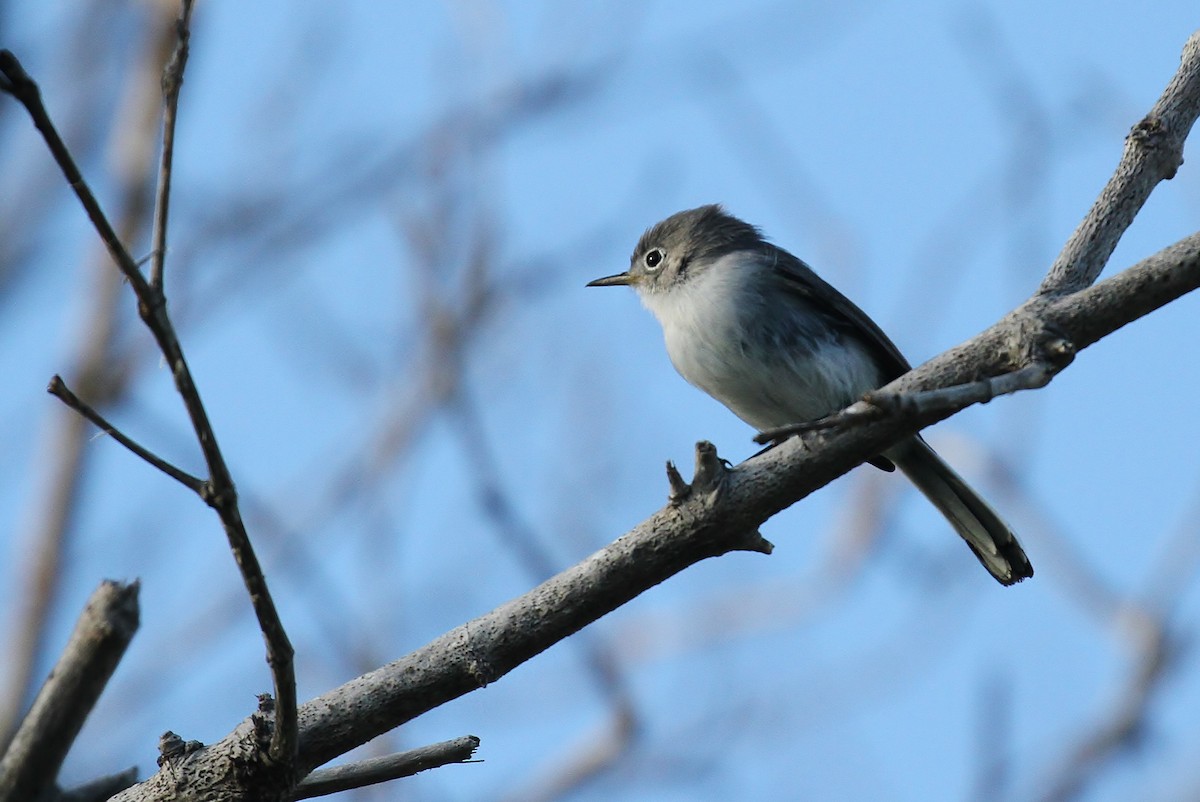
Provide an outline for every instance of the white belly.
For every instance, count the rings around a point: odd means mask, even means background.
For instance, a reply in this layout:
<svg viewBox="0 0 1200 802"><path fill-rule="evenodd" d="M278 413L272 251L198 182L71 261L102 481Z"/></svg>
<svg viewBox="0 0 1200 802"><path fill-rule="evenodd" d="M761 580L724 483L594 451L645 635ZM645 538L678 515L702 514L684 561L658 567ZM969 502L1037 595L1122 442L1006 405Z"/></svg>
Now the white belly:
<svg viewBox="0 0 1200 802"><path fill-rule="evenodd" d="M735 295L728 283L736 274L715 264L669 292L642 296L663 327L666 346L673 365L686 380L716 398L747 423L760 430L817 419L843 408L882 383L881 375L869 353L856 339L828 332L801 306L792 307L790 325L774 325L760 307L763 301L752 294ZM767 300L777 315L779 298Z"/></svg>

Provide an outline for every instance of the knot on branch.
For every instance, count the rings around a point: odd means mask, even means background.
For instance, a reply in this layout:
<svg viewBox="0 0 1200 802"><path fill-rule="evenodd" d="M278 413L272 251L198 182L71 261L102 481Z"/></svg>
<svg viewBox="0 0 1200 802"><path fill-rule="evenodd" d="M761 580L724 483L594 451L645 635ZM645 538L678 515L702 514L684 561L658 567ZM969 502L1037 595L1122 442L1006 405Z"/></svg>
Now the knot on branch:
<svg viewBox="0 0 1200 802"><path fill-rule="evenodd" d="M476 684L477 688L483 688L495 681L505 673L492 663L488 657L486 649L477 648L473 640L471 629L469 625L462 625L461 630L461 652L463 660L463 666L466 672Z"/></svg>
<svg viewBox="0 0 1200 802"><path fill-rule="evenodd" d="M40 89L24 69L17 57L10 50L0 48L0 91L10 94L23 103L40 103Z"/></svg>
<svg viewBox="0 0 1200 802"><path fill-rule="evenodd" d="M1152 146L1154 141L1166 133L1167 127L1161 118L1152 114L1146 116L1131 128L1128 138L1138 144Z"/></svg>
<svg viewBox="0 0 1200 802"><path fill-rule="evenodd" d="M161 290L153 288L149 284L143 283L135 286L137 301L137 309L140 319L153 328L162 325L162 316L166 308L166 296Z"/></svg>
<svg viewBox="0 0 1200 802"><path fill-rule="evenodd" d="M1050 365L1057 370L1061 370L1069 365L1076 356L1076 348L1073 342L1064 335L1055 334L1047 337L1040 345L1041 361Z"/></svg>
<svg viewBox="0 0 1200 802"><path fill-rule="evenodd" d="M731 464L719 456L715 446L706 440L696 443L694 476L691 484L686 483L672 462L667 462L667 473L670 486L669 507L680 508L687 501L696 499L697 503L685 515L698 513L697 506L708 512L717 505L733 473ZM714 546L713 555L722 554L731 550L752 551L769 555L774 547L754 528L738 524L733 526L720 525L714 531L722 533L712 541Z"/></svg>
<svg viewBox="0 0 1200 802"><path fill-rule="evenodd" d="M237 496L236 489L231 485L218 489L216 485L211 479L203 482L197 492L203 501L218 512L235 509L237 504Z"/></svg>
<svg viewBox="0 0 1200 802"><path fill-rule="evenodd" d="M268 756L270 745L276 724L276 701L270 693L259 693L257 697L257 706L255 711L250 715L251 735L256 753L264 757Z"/></svg>
<svg viewBox="0 0 1200 802"><path fill-rule="evenodd" d="M1062 330L1052 323L1047 322L1036 313L1024 319L1024 324L1020 328L1020 338L1015 367L1019 369L1034 366L1040 366L1056 373L1064 369L1074 360L1077 350L1073 340Z"/></svg>
<svg viewBox="0 0 1200 802"><path fill-rule="evenodd" d="M176 761L202 749L204 744L195 740L189 740L185 741L182 737L171 731L166 731L159 738L159 756L156 763L160 768L169 763Z"/></svg>
<svg viewBox="0 0 1200 802"><path fill-rule="evenodd" d="M696 444L694 477L690 485L684 480L673 462L668 461L666 469L670 488L668 500L672 506L678 506L691 497L693 493L704 494L711 502L722 488L731 469L728 462L718 456L716 448L711 442L701 441Z"/></svg>
<svg viewBox="0 0 1200 802"><path fill-rule="evenodd" d="M1158 115L1151 113L1133 126L1126 139L1127 146L1136 147L1154 154L1153 162L1158 164L1163 179L1168 180L1173 179L1179 168L1183 164L1182 143L1177 141L1167 122Z"/></svg>

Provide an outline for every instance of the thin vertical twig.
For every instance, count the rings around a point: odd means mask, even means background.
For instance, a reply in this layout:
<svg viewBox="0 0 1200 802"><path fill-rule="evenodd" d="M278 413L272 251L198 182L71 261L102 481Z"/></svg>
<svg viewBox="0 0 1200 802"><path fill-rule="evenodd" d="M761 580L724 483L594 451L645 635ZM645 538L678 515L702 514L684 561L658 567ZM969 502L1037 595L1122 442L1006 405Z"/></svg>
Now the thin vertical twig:
<svg viewBox="0 0 1200 802"><path fill-rule="evenodd" d="M41 453L47 464L44 482L29 500L29 529L11 569L15 584L20 584L7 643L8 672L0 696L0 751L13 733L21 715L36 689L35 667L45 662L48 623L61 590L63 554L70 547L79 498L91 451L85 447L91 434L86 420L76 414L54 416ZM117 168L118 199L115 229L120 241L134 241L148 226L152 199L147 187L151 177L151 157L158 114L157 93L145 91L144 75L157 70L172 46L165 35L150 37L129 78L117 129L112 138L125 144ZM129 389L130 374L110 367L115 339L120 328L118 317L123 283L119 274L113 274L105 256L98 255L83 267L89 285L81 293L88 305L71 358L71 376L78 389L97 404L117 404Z"/></svg>
<svg viewBox="0 0 1200 802"><path fill-rule="evenodd" d="M164 103L163 132L154 215L150 279L150 286L158 292L163 292L163 272L165 260L167 224L168 219L176 122L179 96L189 52L190 28L193 0L183 0L180 15L176 23L176 44L169 61L163 72L162 83Z"/></svg>
<svg viewBox="0 0 1200 802"><path fill-rule="evenodd" d="M173 376L195 432L210 475L198 495L217 512L239 568L264 639L275 692L275 721L269 749L271 759L290 768L295 757L297 740L296 695L292 647L275 606L240 513L235 486L169 316L161 286L161 267L158 287L149 282L119 238L83 178L42 103L38 87L11 52L0 49L0 73L8 82L7 89L27 110L103 241L135 293L139 315L154 337ZM155 210L153 242L166 242L167 215L164 210ZM183 11L176 25L176 35L186 42L192 0L183 0ZM172 84L175 104L186 58L172 58ZM164 254L156 250L156 259L161 262ZM170 183L160 175L160 187Z"/></svg>

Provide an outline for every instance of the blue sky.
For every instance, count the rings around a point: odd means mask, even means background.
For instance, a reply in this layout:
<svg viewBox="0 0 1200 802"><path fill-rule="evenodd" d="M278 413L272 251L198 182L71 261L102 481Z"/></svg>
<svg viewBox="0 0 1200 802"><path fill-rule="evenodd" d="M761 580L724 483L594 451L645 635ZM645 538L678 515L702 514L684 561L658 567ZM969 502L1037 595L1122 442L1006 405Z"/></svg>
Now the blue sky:
<svg viewBox="0 0 1200 802"><path fill-rule="evenodd" d="M915 364L976 333L1027 296L1111 173L1126 133L1162 92L1198 19L1192 4L1032 3L345 3L333 6L201 1L181 109L168 286L187 352L247 506L247 516L297 651L301 698L311 697L524 591L540 578L478 499L496 490L550 566L568 566L648 516L665 501L664 459L690 465L693 442L707 438L734 462L754 452L749 428L673 373L655 323L628 291L583 289L586 280L620 271L643 228L679 209L717 200L811 264L879 321ZM624 759L565 799L980 799L981 753L999 753L1008 769L991 799L1038 799L1062 769L1070 749L1110 715L1133 667L1122 618L1099 610L1079 588L1081 575L1125 601L1143 598L1164 562L1187 568L1197 512L1195 299L1186 298L1088 349L1048 388L968 410L927 435L1014 523L1039 573L1017 589L996 587L926 503L900 481L863 468L766 524L773 556L734 555L697 566L493 685L402 728L386 746L397 749L475 732L485 763L436 771L385 792L414 799L520 799L602 729L613 711L587 669L591 649L610 656L640 723ZM86 596L103 577L142 578L143 627L65 769L68 782L137 763L147 773L163 729L211 742L230 730L269 682L252 618L216 521L202 504L101 436L88 441L89 471L70 536L48 649L58 650ZM14 607L58 415L43 386L54 372L69 374L89 303L96 244L82 213L60 185L34 230L0 316L7 392L0 398L5 609ZM0 34L39 79L52 113L86 112L75 128L89 178L107 203L116 196L123 95L146 38L143 6L114 4L98 14L86 70L69 47L82 5L26 2L9 6ZM1185 798L1193 788L1200 675L1187 651L1150 708L1145 748L1110 762L1086 786L1085 799ZM137 364L127 397L110 412L127 431L193 471L201 468L182 409L127 300L119 343ZM1200 187L1191 163L1156 191L1112 258L1108 275L1195 231ZM490 293L457 358L429 357L427 297L456 309L475 253L484 253ZM17 208L22 175L54 176L30 126L6 113L0 120L0 210ZM1175 633L1195 631L1199 585L1186 569L1170 618ZM459 388L451 404L423 405L422 386L444 368ZM411 423L405 448L379 456L397 421Z"/></svg>

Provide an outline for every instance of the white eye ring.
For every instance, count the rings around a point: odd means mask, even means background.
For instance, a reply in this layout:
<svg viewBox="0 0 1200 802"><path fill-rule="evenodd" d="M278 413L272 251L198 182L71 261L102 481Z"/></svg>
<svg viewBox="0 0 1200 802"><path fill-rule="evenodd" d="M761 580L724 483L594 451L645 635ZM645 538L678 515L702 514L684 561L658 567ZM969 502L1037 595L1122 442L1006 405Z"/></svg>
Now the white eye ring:
<svg viewBox="0 0 1200 802"><path fill-rule="evenodd" d="M643 262L647 270L652 271L658 270L665 258L664 252L658 248L654 248L647 252L643 258Z"/></svg>

